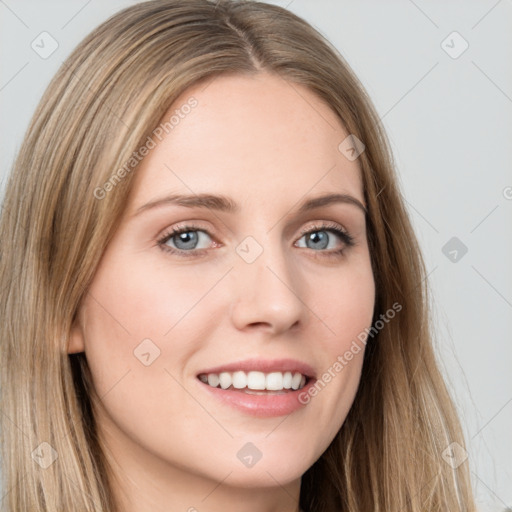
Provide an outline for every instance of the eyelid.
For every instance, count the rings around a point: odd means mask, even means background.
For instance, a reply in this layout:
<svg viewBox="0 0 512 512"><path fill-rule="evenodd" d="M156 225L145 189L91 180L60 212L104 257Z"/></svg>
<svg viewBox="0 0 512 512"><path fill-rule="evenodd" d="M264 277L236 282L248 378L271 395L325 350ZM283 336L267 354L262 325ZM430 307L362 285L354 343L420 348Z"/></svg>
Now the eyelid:
<svg viewBox="0 0 512 512"><path fill-rule="evenodd" d="M188 251L173 248L166 245L167 241L181 233L191 231L200 231L205 233L212 239L214 247L220 247L224 245L216 241L214 236L210 233L210 229L200 225L192 221L185 221L164 230L163 234L157 237L157 244L162 250L185 257L197 257L204 256L211 249L193 249ZM341 249L328 251L312 251L326 257L330 256L334 256L338 253L344 253L345 250L357 244L354 237L342 226L336 222L330 221L313 221L313 224L302 228L300 231L300 236L295 240L294 245L305 235L317 231L333 231L344 243L345 247Z"/></svg>
<svg viewBox="0 0 512 512"><path fill-rule="evenodd" d="M317 230L326 230L333 229L341 231L347 234L348 236L349 232L339 224L335 222L329 221L314 221L313 225L308 226L310 227L305 227L301 229L300 234L301 237L311 232Z"/></svg>
<svg viewBox="0 0 512 512"><path fill-rule="evenodd" d="M222 246L219 242L215 241L215 237L211 234L210 229L195 223L194 221L185 221L165 229L162 234L157 236L157 245L162 246L173 237L181 233L191 231L200 231L206 233L213 241L216 246ZM183 253L196 253L209 250L207 249L197 249L190 251L183 251L169 247L168 250Z"/></svg>
<svg viewBox="0 0 512 512"><path fill-rule="evenodd" d="M310 233L320 231L329 231L333 232L344 242L345 246L341 249L330 251L314 251L315 253L324 254L325 256L332 255L339 253L343 254L348 248L355 246L357 242L354 236L351 235L349 231L339 224L331 221L320 221L311 226L302 229L299 239Z"/></svg>

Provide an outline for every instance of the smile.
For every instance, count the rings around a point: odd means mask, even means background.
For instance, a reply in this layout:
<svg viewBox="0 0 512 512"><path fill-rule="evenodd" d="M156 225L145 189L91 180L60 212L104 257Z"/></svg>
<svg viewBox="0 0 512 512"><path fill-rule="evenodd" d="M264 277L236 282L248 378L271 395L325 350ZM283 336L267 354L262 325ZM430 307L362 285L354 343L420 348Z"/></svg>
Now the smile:
<svg viewBox="0 0 512 512"><path fill-rule="evenodd" d="M309 364L293 359L278 359L274 360L250 359L201 370L196 376L199 385L215 403L219 403L243 414L261 418L288 415L304 408L305 404L299 400L300 395L306 392L316 382L315 371Z"/></svg>
<svg viewBox="0 0 512 512"><path fill-rule="evenodd" d="M276 371L276 372L265 373L260 371L237 371L233 372L225 372L217 373L201 374L197 377L203 382L214 388L242 390L247 392L254 391L261 391L265 392L270 391L300 390L306 385L307 377L299 372L293 372L289 371L283 372Z"/></svg>

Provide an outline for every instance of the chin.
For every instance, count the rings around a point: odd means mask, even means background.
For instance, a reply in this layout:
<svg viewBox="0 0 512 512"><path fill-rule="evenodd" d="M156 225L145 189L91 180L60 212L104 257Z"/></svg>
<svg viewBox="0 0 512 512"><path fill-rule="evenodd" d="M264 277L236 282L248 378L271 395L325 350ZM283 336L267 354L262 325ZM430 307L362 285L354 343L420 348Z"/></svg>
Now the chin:
<svg viewBox="0 0 512 512"><path fill-rule="evenodd" d="M230 486L249 488L284 486L300 479L303 475L323 453L317 444L308 443L306 438L300 443L292 439L287 444L282 435L271 440L272 435L264 439L270 433L266 432L259 439L252 437L253 441L243 440L238 439L229 443L236 448L228 447L219 450L223 455L210 453L210 460L214 461L208 472L210 477L218 481L229 474L226 481Z"/></svg>
<svg viewBox="0 0 512 512"><path fill-rule="evenodd" d="M230 468L226 467L226 475L231 471L226 481L230 486L244 488L270 488L278 486L285 486L300 479L310 466L296 465L295 461L289 460L284 465L277 467L273 464L269 463L265 464L261 461L251 468L239 467L228 469Z"/></svg>

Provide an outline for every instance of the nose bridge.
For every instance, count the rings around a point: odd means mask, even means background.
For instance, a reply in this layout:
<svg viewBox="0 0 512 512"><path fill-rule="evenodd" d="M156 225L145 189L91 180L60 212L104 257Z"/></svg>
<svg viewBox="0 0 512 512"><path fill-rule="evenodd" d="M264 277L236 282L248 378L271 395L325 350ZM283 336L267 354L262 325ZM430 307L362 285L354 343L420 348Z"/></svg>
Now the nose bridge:
<svg viewBox="0 0 512 512"><path fill-rule="evenodd" d="M282 331L290 328L300 321L304 321L303 317L305 305L299 295L301 287L300 274L293 269L294 264L290 254L283 245L277 234L277 230L269 235L248 236L240 243L236 250L238 255L233 275L235 305L233 311L233 321L239 329L252 324L265 324L274 331Z"/></svg>

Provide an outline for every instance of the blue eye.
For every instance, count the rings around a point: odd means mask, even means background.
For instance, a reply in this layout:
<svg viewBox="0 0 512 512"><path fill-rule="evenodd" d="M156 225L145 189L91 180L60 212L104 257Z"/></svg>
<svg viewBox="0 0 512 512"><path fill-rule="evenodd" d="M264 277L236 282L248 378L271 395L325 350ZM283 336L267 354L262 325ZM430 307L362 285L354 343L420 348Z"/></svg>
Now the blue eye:
<svg viewBox="0 0 512 512"><path fill-rule="evenodd" d="M355 245L355 242L353 238L349 233L338 228L336 225L331 224L329 225L325 225L315 226L306 230L302 231L300 240L305 237L305 245L299 246L312 249L316 252L326 252L326 256L334 256L339 255L345 252L346 248ZM336 238L342 242L342 247L337 249L336 248ZM334 249L330 251L326 251L326 249Z"/></svg>
<svg viewBox="0 0 512 512"><path fill-rule="evenodd" d="M294 245L297 247L310 249L319 256L328 257L334 257L343 255L347 248L356 244L353 238L348 232L341 229L335 224L322 224L308 229L301 232L301 236L296 243L297 244L305 237L305 245ZM206 255L207 250L212 243L207 241L212 238L207 231L196 226L190 225L186 225L181 227L172 229L163 235L157 242L161 249L172 254L185 257L198 257ZM206 245L203 247L197 247L202 243ZM338 239L338 248L336 248L336 239Z"/></svg>
<svg viewBox="0 0 512 512"><path fill-rule="evenodd" d="M336 247L328 247L334 243L335 245L335 239L333 242L332 232L339 238L343 239L347 244L347 240L345 238L346 234L338 230L330 229L323 229L321 230L316 230L310 231L301 237L302 238L306 237L306 247L311 249L320 250L329 249L333 249Z"/></svg>
<svg viewBox="0 0 512 512"><path fill-rule="evenodd" d="M206 248L198 248L197 245L204 237L199 235L205 235L209 237L208 233L204 230L196 228L192 226L185 226L178 229L174 229L169 233L165 234L163 238L157 242L165 250L176 253L177 252L190 252L196 250L200 251ZM171 241L173 245L169 245Z"/></svg>

